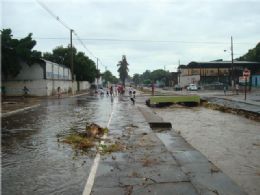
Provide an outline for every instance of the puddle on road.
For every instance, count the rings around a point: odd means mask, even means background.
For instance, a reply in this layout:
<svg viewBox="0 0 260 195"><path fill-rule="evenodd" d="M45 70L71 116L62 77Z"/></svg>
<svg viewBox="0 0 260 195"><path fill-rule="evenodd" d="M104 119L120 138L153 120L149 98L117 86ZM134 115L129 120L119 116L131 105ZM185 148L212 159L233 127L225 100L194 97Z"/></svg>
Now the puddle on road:
<svg viewBox="0 0 260 195"><path fill-rule="evenodd" d="M103 98L103 99L92 97L88 98L85 96L72 99L50 100L36 109L6 117L2 121L2 157L2 183L2 194L33 194L69 194L81 194L84 188L85 183L89 173L89 169L92 165L93 157L92 153L88 154L77 153L68 145L59 143L56 136L60 134L64 135L69 134L73 128L85 128L87 122L93 122L105 127L110 116L112 105L110 99Z"/></svg>

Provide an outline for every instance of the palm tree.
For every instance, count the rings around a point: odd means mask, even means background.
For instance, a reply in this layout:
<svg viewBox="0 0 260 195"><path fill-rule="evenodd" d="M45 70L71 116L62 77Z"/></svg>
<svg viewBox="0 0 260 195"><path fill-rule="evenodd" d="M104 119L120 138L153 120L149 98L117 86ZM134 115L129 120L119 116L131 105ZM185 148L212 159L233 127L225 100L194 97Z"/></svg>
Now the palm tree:
<svg viewBox="0 0 260 195"><path fill-rule="evenodd" d="M122 59L123 60L119 61L120 62L116 65L119 66L118 70L120 79L122 82L124 87L125 85L125 79L127 78L129 69L128 70L128 65L129 65L126 59L126 56L124 55L123 54Z"/></svg>

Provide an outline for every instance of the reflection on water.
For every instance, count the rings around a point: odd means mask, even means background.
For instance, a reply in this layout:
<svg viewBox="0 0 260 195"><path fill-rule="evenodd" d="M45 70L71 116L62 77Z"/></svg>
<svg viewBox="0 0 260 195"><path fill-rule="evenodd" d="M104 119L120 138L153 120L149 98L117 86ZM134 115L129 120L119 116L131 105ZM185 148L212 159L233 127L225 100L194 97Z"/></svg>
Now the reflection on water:
<svg viewBox="0 0 260 195"><path fill-rule="evenodd" d="M86 155L82 156L80 155L75 157L75 153L68 145L58 144L56 135L62 133L69 133L71 128L85 128L86 122L94 122L104 127L108 120L112 107L110 98L90 97L79 97L74 99L70 98L66 99L48 101L42 106L29 111L17 114L3 119L2 124L2 194L10 195L17 194L81 194L85 184L93 158Z"/></svg>

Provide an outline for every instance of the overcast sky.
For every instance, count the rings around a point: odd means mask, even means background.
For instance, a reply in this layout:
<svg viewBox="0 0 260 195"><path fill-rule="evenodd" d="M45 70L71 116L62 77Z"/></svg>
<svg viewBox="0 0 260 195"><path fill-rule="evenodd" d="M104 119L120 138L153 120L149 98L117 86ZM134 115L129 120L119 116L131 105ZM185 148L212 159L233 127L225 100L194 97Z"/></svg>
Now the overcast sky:
<svg viewBox="0 0 260 195"><path fill-rule="evenodd" d="M192 61L209 61L217 59L230 60L230 37L233 36L234 42L234 58L239 57L255 46L260 40L260 0L143 0L38 0L46 6L70 28L74 29L91 53L86 50L79 41L74 40L74 45L79 51L83 51L92 59L96 61L95 56L102 61L101 71L105 70L104 66L118 77L117 64L125 54L129 65L130 75L137 73L142 73L146 70L165 69L171 71L176 71L179 59L181 64L186 64ZM68 46L69 42L69 31L52 16L35 0L2 0L2 28L11 28L15 37L22 38L32 31L34 40L38 41L35 49L45 52L50 51L58 45Z"/></svg>

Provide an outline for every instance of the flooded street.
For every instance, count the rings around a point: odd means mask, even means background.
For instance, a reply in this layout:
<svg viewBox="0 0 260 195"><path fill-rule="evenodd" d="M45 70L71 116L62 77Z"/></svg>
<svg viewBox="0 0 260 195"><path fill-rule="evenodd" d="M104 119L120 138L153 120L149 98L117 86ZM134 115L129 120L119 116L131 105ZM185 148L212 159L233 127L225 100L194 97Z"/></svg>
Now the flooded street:
<svg viewBox="0 0 260 195"><path fill-rule="evenodd" d="M201 107L191 108L185 108L177 107L179 108L155 109L153 110L166 121L172 122L173 129L178 132L193 146L201 152L211 161L230 177L248 193L248 194L255 195L259 194L260 190L260 177L259 179L260 171L260 123L235 115L212 110Z"/></svg>
<svg viewBox="0 0 260 195"><path fill-rule="evenodd" d="M198 190L206 192L227 192L231 194L244 194L233 181L226 178L225 173L229 176L250 194L257 194L259 187L255 184L259 182L259 136L259 123L237 116L199 107L191 109L187 108L150 109L144 105L145 97L138 97L136 106L132 104L127 96L110 97L102 96L81 96L81 97L47 100L39 107L4 118L2 124L2 194L24 194L28 195L35 194L82 194L96 156L96 147L87 152L77 152L69 145L58 141L59 136L70 134L76 130L84 130L87 122L92 122L104 127L109 125L108 136L105 144L117 143L122 149L112 154L102 154L95 177L92 194L126 194L131 192L139 194L165 192L165 194L200 194ZM148 118L154 118L152 110L160 114L167 121L172 122L174 131L157 132L149 127ZM192 147L176 132L180 132L194 147L202 152L204 156ZM208 159L215 163L224 173L216 168ZM212 173L213 168L216 172Z"/></svg>
<svg viewBox="0 0 260 195"><path fill-rule="evenodd" d="M93 152L83 155L77 154L69 145L57 142L57 135L62 135L70 133L74 129L84 129L87 122L94 122L102 126L106 126L113 105L110 98L103 97L91 97L84 96L80 97L46 101L40 107L7 117L2 120L2 194L8 195L21 194L82 194L95 153Z"/></svg>

